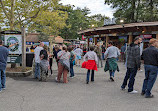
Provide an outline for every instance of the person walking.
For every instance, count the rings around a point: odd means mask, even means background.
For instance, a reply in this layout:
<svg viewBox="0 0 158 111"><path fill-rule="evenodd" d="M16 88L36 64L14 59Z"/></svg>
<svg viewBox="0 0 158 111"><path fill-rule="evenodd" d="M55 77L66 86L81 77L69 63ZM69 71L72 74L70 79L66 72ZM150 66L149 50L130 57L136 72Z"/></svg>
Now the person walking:
<svg viewBox="0 0 158 111"><path fill-rule="evenodd" d="M138 36L134 39L134 42L129 45L127 49L127 69L126 74L124 78L124 80L121 87L122 91L123 89L124 91L127 84L129 78L128 88L128 92L131 93L136 93L139 91L134 90L133 86L134 88L135 77L137 73L138 70L140 70L141 62L140 49L139 45L142 41L142 38Z"/></svg>
<svg viewBox="0 0 158 111"><path fill-rule="evenodd" d="M36 47L34 51L35 63L35 73L34 78L36 79L40 79L40 61L41 63L40 55L40 51L43 50L44 43L42 41L39 45L39 46Z"/></svg>
<svg viewBox="0 0 158 111"><path fill-rule="evenodd" d="M156 47L157 42L158 40L157 40L153 38L152 40L151 38L149 42L150 46L143 51L142 56L142 60L144 61L145 77L142 89L142 91L141 95L144 95L145 93L145 98L152 98L154 97L151 93L152 88L155 82L157 77L158 67L158 49Z"/></svg>
<svg viewBox="0 0 158 111"><path fill-rule="evenodd" d="M121 62L124 62L125 65L125 54L126 48L126 44L124 44L121 48Z"/></svg>
<svg viewBox="0 0 158 111"><path fill-rule="evenodd" d="M98 44L94 50L94 52L96 52L98 58L98 62L97 66L99 69L99 60L101 64L101 67L103 67L102 60L102 50L100 46Z"/></svg>
<svg viewBox="0 0 158 111"><path fill-rule="evenodd" d="M50 68L49 63L48 52L48 48L45 44L43 48L44 48L44 49L40 51L40 60L41 58L40 65L40 72L41 76L40 77L40 81L45 81L46 83L48 74L48 69Z"/></svg>
<svg viewBox="0 0 158 111"><path fill-rule="evenodd" d="M70 77L73 78L74 76L74 69L73 69L75 57L76 57L73 51L73 47L69 47L68 50L69 48L70 56L70 61L69 59L70 63Z"/></svg>
<svg viewBox="0 0 158 111"><path fill-rule="evenodd" d="M104 55L104 54L106 50L106 49L105 45L102 45L102 60L105 60Z"/></svg>
<svg viewBox="0 0 158 111"><path fill-rule="evenodd" d="M6 88L6 84L5 86L6 82L6 73L5 72L7 64L7 58L9 54L9 52L8 48L4 47L2 43L2 40L0 40L0 92Z"/></svg>
<svg viewBox="0 0 158 111"><path fill-rule="evenodd" d="M83 51L79 46L76 47L78 48L74 50L74 52L76 56L76 66L80 66L81 57L83 52Z"/></svg>
<svg viewBox="0 0 158 111"><path fill-rule="evenodd" d="M108 47L104 55L105 57L106 58L107 58L104 70L105 72L109 70L110 76L110 80L113 81L114 81L114 77L116 69L118 72L119 70L117 63L117 58L120 54L120 52L118 48L114 46L113 47L113 42L111 41L108 42Z"/></svg>
<svg viewBox="0 0 158 111"><path fill-rule="evenodd" d="M84 56L84 62L82 64L82 68L84 68L88 69L87 73L87 77L86 81L87 85L89 82L90 70L92 70L91 75L91 81L94 82L94 70L98 71L97 70L97 66L98 60L97 55L94 51L94 47L92 46L90 46L90 51L87 52ZM87 62L86 60L87 58Z"/></svg>
<svg viewBox="0 0 158 111"><path fill-rule="evenodd" d="M56 46L55 47L53 51L53 53L57 63L57 65L59 60L57 58L58 51L59 52L62 50L58 48L60 47Z"/></svg>
<svg viewBox="0 0 158 111"><path fill-rule="evenodd" d="M63 72L63 81L64 83L68 83L67 76L68 73L70 69L70 61L69 63L70 56L70 52L67 51L67 47L65 46L64 46L62 51L58 52L57 57L59 59L58 64L58 75L56 79L57 83L58 81L59 83Z"/></svg>

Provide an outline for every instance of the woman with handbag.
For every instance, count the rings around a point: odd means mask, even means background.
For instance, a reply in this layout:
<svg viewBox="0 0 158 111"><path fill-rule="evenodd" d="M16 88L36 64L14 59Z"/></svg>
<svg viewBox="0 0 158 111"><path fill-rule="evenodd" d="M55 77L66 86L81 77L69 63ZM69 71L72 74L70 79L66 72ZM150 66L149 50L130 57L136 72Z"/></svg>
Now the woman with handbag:
<svg viewBox="0 0 158 111"><path fill-rule="evenodd" d="M58 75L56 79L57 83L58 81L59 83L63 72L63 81L64 83L68 83L67 76L68 73L70 69L70 64L69 60L70 56L70 52L67 51L67 47L65 46L64 46L62 51L58 52L57 57L59 61L58 62Z"/></svg>
<svg viewBox="0 0 158 111"><path fill-rule="evenodd" d="M84 68L88 69L87 73L87 77L86 81L87 85L89 82L90 70L92 70L91 75L91 81L94 82L94 70L98 71L97 70L97 66L98 60L96 53L94 52L94 48L92 45L90 48L90 52L89 50L84 56L84 62L82 64L82 68ZM86 60L87 57L87 62Z"/></svg>

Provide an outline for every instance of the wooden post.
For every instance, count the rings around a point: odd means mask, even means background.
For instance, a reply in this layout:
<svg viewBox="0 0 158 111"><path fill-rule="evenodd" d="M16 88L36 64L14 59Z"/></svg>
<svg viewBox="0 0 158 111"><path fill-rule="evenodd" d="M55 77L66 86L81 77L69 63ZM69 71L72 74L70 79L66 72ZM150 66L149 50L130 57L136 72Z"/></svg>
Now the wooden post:
<svg viewBox="0 0 158 111"><path fill-rule="evenodd" d="M128 44L132 43L133 37L132 35L129 35Z"/></svg>
<svg viewBox="0 0 158 111"><path fill-rule="evenodd" d="M88 36L87 40L88 38L87 43L88 41L87 45L88 43L87 51L89 48L89 37Z"/></svg>
<svg viewBox="0 0 158 111"><path fill-rule="evenodd" d="M109 36L106 36L106 48L107 50L109 40Z"/></svg>
<svg viewBox="0 0 158 111"><path fill-rule="evenodd" d="M156 34L156 39L158 39L158 34Z"/></svg>
<svg viewBox="0 0 158 111"><path fill-rule="evenodd" d="M23 27L21 28L22 34L22 71L24 72L26 68L26 41L25 32L25 28Z"/></svg>

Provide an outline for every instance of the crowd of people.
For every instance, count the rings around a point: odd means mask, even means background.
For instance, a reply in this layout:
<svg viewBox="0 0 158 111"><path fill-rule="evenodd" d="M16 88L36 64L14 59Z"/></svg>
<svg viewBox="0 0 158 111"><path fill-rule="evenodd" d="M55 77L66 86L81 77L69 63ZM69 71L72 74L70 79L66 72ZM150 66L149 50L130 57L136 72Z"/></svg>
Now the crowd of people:
<svg viewBox="0 0 158 111"><path fill-rule="evenodd" d="M122 60L127 61L125 62L127 69L126 74L124 78L123 82L121 86L121 90L125 90L128 82L128 92L131 93L137 93L137 92L134 88L134 84L136 75L138 70L140 70L141 64L142 61L144 63L145 73L145 77L142 89L141 95L145 95L146 98L152 98L153 96L151 93L152 88L156 80L158 72L158 40L153 38L154 39L150 39L149 43L149 47L144 50L142 54L141 55L140 46L141 41L142 43L142 38L138 36L138 37L135 38L133 43L129 44L129 45L126 49L126 46L121 47L121 51L115 46L114 46L112 41L108 41L108 48L106 49L104 44L103 46L99 45L99 44L95 46L92 45L88 48L88 52L85 48L81 49L80 46L75 47L71 46L63 46L62 50L57 46L56 45L53 49L53 54L49 53L51 52L46 45L42 42L35 48L34 53L34 64L35 62L34 78L39 80L42 81L47 81L48 73L49 69L52 75L53 74L52 65L53 58L55 58L58 68L58 73L56 79L55 77L56 82L61 82L61 78L63 73L63 83L68 83L68 81L67 77L69 72L70 72L70 76L72 79L75 75L74 69L73 68L75 64L77 67L86 68L87 72L86 83L89 84L90 71L91 73L91 82L94 82L94 77L95 71L97 71L99 67L102 68L103 66L102 60L106 60L106 62L104 68L104 72L109 71L110 79L110 81L114 82L115 71L120 71L119 67L117 63L119 55L120 57L121 55ZM5 89L5 71L7 63L7 57L9 53L7 48L2 45L2 41L0 39L0 77L1 75L0 82L0 91L4 89ZM82 56L83 54L83 63L81 63ZM126 54L126 60L125 57L125 52Z"/></svg>

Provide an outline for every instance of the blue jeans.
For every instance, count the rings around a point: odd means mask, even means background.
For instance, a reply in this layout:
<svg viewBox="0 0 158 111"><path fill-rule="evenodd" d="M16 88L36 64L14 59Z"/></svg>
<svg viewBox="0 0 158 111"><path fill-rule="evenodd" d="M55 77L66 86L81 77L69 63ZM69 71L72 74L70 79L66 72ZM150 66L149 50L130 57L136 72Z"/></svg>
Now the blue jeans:
<svg viewBox="0 0 158 111"><path fill-rule="evenodd" d="M89 82L90 70L88 70L87 73L87 80L86 78L87 82ZM91 81L94 81L94 70L92 70L91 77Z"/></svg>
<svg viewBox="0 0 158 111"><path fill-rule="evenodd" d="M110 77L112 77L110 76L114 77L115 71L109 71Z"/></svg>
<svg viewBox="0 0 158 111"><path fill-rule="evenodd" d="M136 67L134 68L127 68L126 76L125 77L122 85L121 88L125 88L127 84L128 79L129 79L128 88L128 92L134 91L133 90L134 83L135 81L135 77L137 73L138 68Z"/></svg>
<svg viewBox="0 0 158 111"><path fill-rule="evenodd" d="M154 84L156 80L157 76L158 66L148 65L144 65L145 71L145 77L142 89L142 92L146 94L146 96L150 96L151 95L151 91Z"/></svg>
<svg viewBox="0 0 158 111"><path fill-rule="evenodd" d="M70 77L73 77L74 76L73 63L74 62L70 62Z"/></svg>
<svg viewBox="0 0 158 111"><path fill-rule="evenodd" d="M40 63L35 63L35 73L34 77L36 78L40 78Z"/></svg>
<svg viewBox="0 0 158 111"><path fill-rule="evenodd" d="M104 60L104 53L102 53L102 60Z"/></svg>
<svg viewBox="0 0 158 111"><path fill-rule="evenodd" d="M1 92L2 88L5 88L6 77L5 70L0 70L0 90Z"/></svg>

